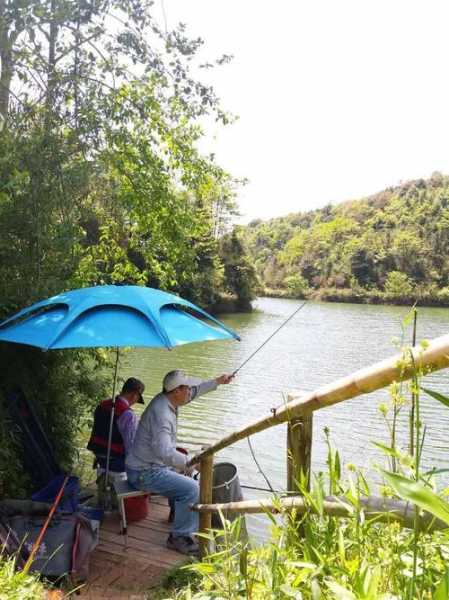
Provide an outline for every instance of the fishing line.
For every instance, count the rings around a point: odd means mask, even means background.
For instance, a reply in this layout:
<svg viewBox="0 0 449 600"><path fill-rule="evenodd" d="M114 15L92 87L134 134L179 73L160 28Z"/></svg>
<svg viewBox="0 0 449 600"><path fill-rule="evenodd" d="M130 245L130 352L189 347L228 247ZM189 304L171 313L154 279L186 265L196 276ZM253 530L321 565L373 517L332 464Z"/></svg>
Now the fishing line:
<svg viewBox="0 0 449 600"><path fill-rule="evenodd" d="M307 301L306 300L278 327L251 355L232 373L233 378L262 348L290 321L305 305L306 305Z"/></svg>
<svg viewBox="0 0 449 600"><path fill-rule="evenodd" d="M306 299L274 332L241 364L232 374L233 378L260 350L292 319L305 305L306 305L307 301ZM266 475L258 462L256 457L250 440L250 435L247 438L248 445L253 459L259 471L265 480L271 492L275 494L275 491Z"/></svg>
<svg viewBox="0 0 449 600"><path fill-rule="evenodd" d="M257 460L250 440L250 437L248 435L247 439L250 451L252 455L254 461L260 473L264 478L269 488L272 493L275 493L275 491L271 484L269 480L262 469Z"/></svg>

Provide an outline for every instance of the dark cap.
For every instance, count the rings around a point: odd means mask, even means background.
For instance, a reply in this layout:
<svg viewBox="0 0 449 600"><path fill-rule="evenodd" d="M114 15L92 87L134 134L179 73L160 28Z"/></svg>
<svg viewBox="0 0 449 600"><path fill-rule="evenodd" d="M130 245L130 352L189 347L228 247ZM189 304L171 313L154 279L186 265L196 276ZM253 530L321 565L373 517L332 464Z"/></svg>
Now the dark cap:
<svg viewBox="0 0 449 600"><path fill-rule="evenodd" d="M124 382L122 389L122 393L132 392L137 391L139 394L139 398L138 403L144 404L144 400L142 395L145 389L144 383L136 378L130 377Z"/></svg>

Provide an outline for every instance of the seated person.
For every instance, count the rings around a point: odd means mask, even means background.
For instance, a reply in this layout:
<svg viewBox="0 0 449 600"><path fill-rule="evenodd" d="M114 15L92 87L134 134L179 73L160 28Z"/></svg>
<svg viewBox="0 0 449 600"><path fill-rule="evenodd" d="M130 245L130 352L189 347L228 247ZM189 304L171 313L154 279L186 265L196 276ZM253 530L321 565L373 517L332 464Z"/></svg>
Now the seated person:
<svg viewBox="0 0 449 600"><path fill-rule="evenodd" d="M199 548L192 536L198 529L198 514L190 509L190 505L198 502L199 486L197 481L188 476L193 469L186 466L190 458L176 448L177 419L179 408L194 399L216 389L219 385L231 383L232 375L223 375L205 382L189 378L182 370L168 372L164 379L162 392L155 396L142 414L132 449L126 456L126 468L129 484L140 490L146 490L166 496L175 506L175 511L172 531L167 541L167 547L185 554L195 554Z"/></svg>
<svg viewBox="0 0 449 600"><path fill-rule="evenodd" d="M112 473L125 473L125 457L129 452L134 440L138 424L138 417L131 408L136 403L144 404L142 393L146 386L138 379L132 377L125 381L120 394L116 397L112 427L112 432L109 469ZM100 467L100 473L105 471L112 405L112 399L106 399L95 410L93 427L87 448L95 454L95 466Z"/></svg>

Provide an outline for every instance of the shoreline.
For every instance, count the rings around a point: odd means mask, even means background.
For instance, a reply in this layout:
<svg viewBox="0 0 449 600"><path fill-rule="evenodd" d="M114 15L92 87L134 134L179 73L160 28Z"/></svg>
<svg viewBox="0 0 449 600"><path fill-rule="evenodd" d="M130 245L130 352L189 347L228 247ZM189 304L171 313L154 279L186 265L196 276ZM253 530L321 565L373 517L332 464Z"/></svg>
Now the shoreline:
<svg viewBox="0 0 449 600"><path fill-rule="evenodd" d="M323 288L307 294L300 295L291 293L286 290L265 288L260 296L263 297L283 299L308 300L333 303L364 304L377 305L408 306L445 308L449 308L449 297L439 297L423 295L409 296L389 296L383 292L378 291L374 292L363 291L363 292L356 291L345 288L340 289L334 288Z"/></svg>

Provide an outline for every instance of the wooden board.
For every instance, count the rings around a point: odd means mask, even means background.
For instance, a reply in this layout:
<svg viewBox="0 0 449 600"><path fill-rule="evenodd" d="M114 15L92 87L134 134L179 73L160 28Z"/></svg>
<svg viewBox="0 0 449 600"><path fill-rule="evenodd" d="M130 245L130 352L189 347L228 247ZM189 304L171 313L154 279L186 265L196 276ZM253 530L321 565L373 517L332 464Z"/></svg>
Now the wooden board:
<svg viewBox="0 0 449 600"><path fill-rule="evenodd" d="M186 562L186 557L165 547L170 527L168 520L169 508L164 498L152 497L148 517L140 522L128 524L128 548L124 544L124 538L120 533L120 523L118 514L108 515L103 522L100 531L100 541L91 557L89 578L77 598L84 600L144 600L149 589L159 585L167 571Z"/></svg>

